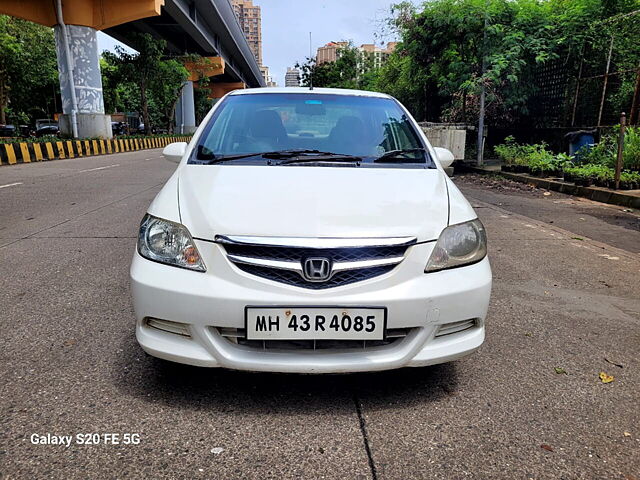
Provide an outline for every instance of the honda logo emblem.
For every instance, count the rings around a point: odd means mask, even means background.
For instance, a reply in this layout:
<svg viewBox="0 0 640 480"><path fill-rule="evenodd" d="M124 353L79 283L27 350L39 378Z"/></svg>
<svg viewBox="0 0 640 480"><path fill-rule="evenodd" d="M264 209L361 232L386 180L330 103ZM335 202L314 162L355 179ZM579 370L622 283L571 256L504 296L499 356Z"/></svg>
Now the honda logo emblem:
<svg viewBox="0 0 640 480"><path fill-rule="evenodd" d="M315 258L308 258L303 261L303 276L307 281L314 282L320 282L328 280L332 273L331 263L328 258L319 257Z"/></svg>

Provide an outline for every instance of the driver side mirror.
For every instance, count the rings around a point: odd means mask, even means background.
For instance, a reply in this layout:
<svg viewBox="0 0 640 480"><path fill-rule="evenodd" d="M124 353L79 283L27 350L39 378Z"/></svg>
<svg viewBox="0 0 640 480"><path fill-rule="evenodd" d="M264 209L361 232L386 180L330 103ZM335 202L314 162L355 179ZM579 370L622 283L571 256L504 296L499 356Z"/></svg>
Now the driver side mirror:
<svg viewBox="0 0 640 480"><path fill-rule="evenodd" d="M177 142L169 144L165 147L162 153L165 159L174 163L180 163L183 157L186 152L188 143L184 142Z"/></svg>
<svg viewBox="0 0 640 480"><path fill-rule="evenodd" d="M451 166L455 159L453 153L449 150L445 148L439 147L434 147L435 152L438 159L442 167L446 169Z"/></svg>

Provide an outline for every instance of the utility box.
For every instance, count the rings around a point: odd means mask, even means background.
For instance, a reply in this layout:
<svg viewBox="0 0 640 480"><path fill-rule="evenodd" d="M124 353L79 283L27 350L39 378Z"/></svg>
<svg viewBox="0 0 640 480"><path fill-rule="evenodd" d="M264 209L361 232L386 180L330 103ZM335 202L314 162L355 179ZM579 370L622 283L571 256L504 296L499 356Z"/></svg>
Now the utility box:
<svg viewBox="0 0 640 480"><path fill-rule="evenodd" d="M446 148L452 152L456 160L464 160L465 155L466 137L466 130L465 125L421 122L420 125L432 146Z"/></svg>

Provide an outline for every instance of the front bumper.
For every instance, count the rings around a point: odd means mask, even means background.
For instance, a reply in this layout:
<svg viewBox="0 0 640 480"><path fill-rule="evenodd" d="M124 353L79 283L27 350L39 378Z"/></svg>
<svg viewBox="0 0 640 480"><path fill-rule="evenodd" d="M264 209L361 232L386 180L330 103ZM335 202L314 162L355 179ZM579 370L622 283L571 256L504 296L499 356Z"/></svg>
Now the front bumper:
<svg viewBox="0 0 640 480"><path fill-rule="evenodd" d="M160 358L192 365L257 371L316 373L331 373L386 370L408 366L422 366L455 360L475 351L484 342L484 325L491 289L491 269L487 258L474 265L427 274L422 272L435 243L418 244L410 248L404 261L389 273L363 282L325 290L309 290L282 284L247 274L228 261L221 246L209 242L195 241L208 269L206 273L194 272L151 262L135 254L131 268L131 283L137 323L136 334L139 343L146 352ZM233 343L220 335L218 328L243 328L245 305L387 306L387 328L411 328L410 333L403 339L386 346L346 350L295 350L279 351L255 349ZM187 324L190 336L182 336L149 327L145 321L149 317ZM477 326L457 333L435 337L440 325L475 318Z"/></svg>

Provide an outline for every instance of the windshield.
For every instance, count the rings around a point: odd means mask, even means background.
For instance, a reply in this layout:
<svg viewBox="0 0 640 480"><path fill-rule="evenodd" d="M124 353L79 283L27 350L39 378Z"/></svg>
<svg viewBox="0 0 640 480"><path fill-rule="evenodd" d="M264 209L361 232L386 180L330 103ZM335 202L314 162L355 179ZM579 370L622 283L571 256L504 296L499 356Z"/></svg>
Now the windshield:
<svg viewBox="0 0 640 480"><path fill-rule="evenodd" d="M197 159L234 157L255 153L290 151L313 151L361 157L363 162L373 162L389 152L401 152L403 163L431 163L420 137L404 111L394 99L362 96L320 94L304 93L231 95L225 99L209 122L200 139L191 163L199 163Z"/></svg>

